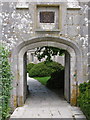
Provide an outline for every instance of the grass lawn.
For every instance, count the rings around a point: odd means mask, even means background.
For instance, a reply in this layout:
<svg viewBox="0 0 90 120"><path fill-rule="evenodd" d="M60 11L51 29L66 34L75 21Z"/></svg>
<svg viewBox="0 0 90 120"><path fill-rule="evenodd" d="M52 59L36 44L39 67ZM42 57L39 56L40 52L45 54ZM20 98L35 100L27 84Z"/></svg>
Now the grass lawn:
<svg viewBox="0 0 90 120"><path fill-rule="evenodd" d="M37 80L44 85L46 85L47 82L50 78L50 76L46 77L35 77L33 78Z"/></svg>

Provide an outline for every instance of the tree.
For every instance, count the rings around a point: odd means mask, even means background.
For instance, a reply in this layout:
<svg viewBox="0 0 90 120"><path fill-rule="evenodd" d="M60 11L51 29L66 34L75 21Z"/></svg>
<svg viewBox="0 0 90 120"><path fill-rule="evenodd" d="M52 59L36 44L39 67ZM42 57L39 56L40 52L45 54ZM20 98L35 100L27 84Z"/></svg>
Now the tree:
<svg viewBox="0 0 90 120"><path fill-rule="evenodd" d="M39 61L41 61L44 57L46 60L47 61L52 61L52 56L56 56L57 55L61 56L64 55L65 51L65 50L54 47L48 46L44 46L42 47L38 47L35 52L35 57L36 55Z"/></svg>

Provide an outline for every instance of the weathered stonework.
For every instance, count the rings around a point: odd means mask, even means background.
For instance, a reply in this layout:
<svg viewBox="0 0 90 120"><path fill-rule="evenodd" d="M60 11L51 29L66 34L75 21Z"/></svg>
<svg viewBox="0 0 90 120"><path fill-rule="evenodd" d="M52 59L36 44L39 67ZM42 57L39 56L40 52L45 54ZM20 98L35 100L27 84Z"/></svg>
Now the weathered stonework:
<svg viewBox="0 0 90 120"><path fill-rule="evenodd" d="M66 64L67 67L65 76L67 76L67 73L69 69L70 71L69 76L66 81L65 93L65 97L68 102L68 96L70 95L70 102L72 105L76 105L77 101L78 91L77 86L81 83L88 80L89 71L88 68L88 16L88 4L83 2L84 3L78 3L78 1L72 5L71 3L67 2L61 2L58 0L58 2L48 2L44 0L43 2L35 2L31 1L33 2L24 3L11 2L7 2L7 3L3 2L0 4L0 8L2 8L0 15L0 25L2 25L2 38L0 38L2 42L3 43L7 45L11 51L11 61L12 69L14 77L13 83L12 98L12 106L17 107L17 106L21 106L23 105L26 98L26 75L23 71L25 67L25 63L23 61L26 59L25 54L29 49L31 49L42 46L52 46L65 49L69 53L70 57L70 59ZM57 15L58 21L58 27L57 27L53 29L53 27L47 24L46 29L42 29L42 28L38 29L37 25L39 21L37 23L38 17L36 13L37 13L37 6L41 6L43 8L42 9L49 6L54 7L58 6L58 17ZM70 93L69 92L67 94L67 85L69 85L70 85ZM67 82L68 81L71 82L68 84ZM70 61L70 65L69 67L69 63ZM67 54L66 57L67 59ZM70 81L69 80L70 76Z"/></svg>

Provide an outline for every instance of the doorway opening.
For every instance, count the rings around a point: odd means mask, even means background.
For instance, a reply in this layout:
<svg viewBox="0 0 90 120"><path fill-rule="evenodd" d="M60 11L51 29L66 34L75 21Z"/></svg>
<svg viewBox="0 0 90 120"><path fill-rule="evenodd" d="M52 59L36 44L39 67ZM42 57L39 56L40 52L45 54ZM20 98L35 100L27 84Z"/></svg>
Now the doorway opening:
<svg viewBox="0 0 90 120"><path fill-rule="evenodd" d="M37 80L38 81L46 87L51 90L57 94L59 95L57 96L64 98L70 103L70 54L65 50L64 54L62 55L64 56L59 56L58 54L55 56L51 56L52 61L46 62L48 61L45 61L47 57L45 55L45 59L44 56L40 62L37 57L36 55L35 57L35 52L36 48L30 50L30 48L26 53L25 51L24 58L24 86L27 86L23 88L25 89L24 91L25 101L28 95L32 94L33 91L36 90L35 86L37 85L33 82L36 82L33 80Z"/></svg>

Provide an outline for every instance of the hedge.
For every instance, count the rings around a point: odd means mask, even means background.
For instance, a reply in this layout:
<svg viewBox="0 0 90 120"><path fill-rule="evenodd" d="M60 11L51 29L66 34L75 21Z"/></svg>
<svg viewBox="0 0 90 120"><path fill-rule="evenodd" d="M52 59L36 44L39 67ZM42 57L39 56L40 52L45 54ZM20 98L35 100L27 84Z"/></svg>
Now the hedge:
<svg viewBox="0 0 90 120"><path fill-rule="evenodd" d="M27 66L27 72L29 72L35 64L33 63L29 63Z"/></svg>
<svg viewBox="0 0 90 120"><path fill-rule="evenodd" d="M78 98L78 104L83 112L86 116L88 120L90 120L90 81L86 83L85 81L82 85L81 83L79 87L80 91L80 94Z"/></svg>
<svg viewBox="0 0 90 120"><path fill-rule="evenodd" d="M48 80L46 86L49 88L56 89L60 89L64 87L64 69L62 70L58 70L51 74L51 78Z"/></svg>
<svg viewBox="0 0 90 120"><path fill-rule="evenodd" d="M50 62L42 62L34 65L32 69L30 69L29 74L30 77L42 77L49 76L54 72L57 70L61 70L65 68L60 64L56 62L52 62L54 61Z"/></svg>
<svg viewBox="0 0 90 120"><path fill-rule="evenodd" d="M3 120L4 120L10 116L9 112L10 114L10 92L12 87L11 86L12 76L9 63L8 61L8 57L9 53L7 49L1 45L0 46L0 116L1 118L0 119Z"/></svg>

